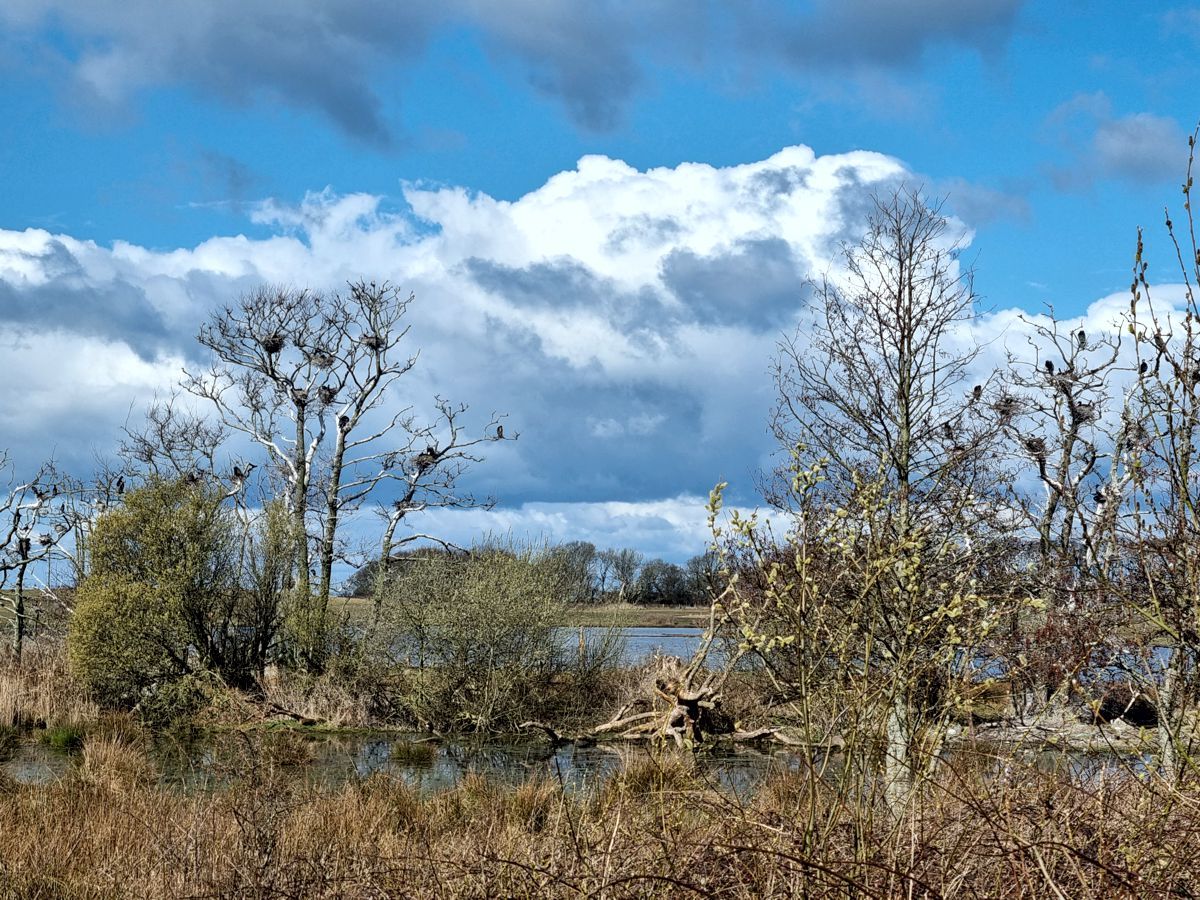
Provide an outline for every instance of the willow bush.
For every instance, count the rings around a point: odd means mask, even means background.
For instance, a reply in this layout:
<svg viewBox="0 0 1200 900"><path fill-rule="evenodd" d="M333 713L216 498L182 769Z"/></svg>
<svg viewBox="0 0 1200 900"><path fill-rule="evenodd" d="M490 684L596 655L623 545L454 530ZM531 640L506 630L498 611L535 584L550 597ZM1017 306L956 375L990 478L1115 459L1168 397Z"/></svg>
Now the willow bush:
<svg viewBox="0 0 1200 900"><path fill-rule="evenodd" d="M621 646L609 637L581 649L568 640L561 627L566 618L566 603L559 594L562 581L558 557L541 547L486 545L463 554L435 551L408 556L381 588L380 619L368 641L369 658L400 679L401 690L395 701L407 716L426 727L454 731L493 731L511 729L527 719L561 713L571 694L590 693L595 706L606 699L597 686L620 657Z"/></svg>

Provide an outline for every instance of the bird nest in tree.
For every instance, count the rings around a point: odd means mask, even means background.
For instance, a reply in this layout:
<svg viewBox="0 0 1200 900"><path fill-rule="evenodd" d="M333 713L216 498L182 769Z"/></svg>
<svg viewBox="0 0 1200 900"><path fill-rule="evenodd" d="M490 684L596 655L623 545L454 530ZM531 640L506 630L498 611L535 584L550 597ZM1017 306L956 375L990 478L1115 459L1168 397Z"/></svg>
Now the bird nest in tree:
<svg viewBox="0 0 1200 900"><path fill-rule="evenodd" d="M285 339L282 333L278 332L273 332L260 337L259 342L265 352L272 355L277 354L282 351L285 345Z"/></svg>

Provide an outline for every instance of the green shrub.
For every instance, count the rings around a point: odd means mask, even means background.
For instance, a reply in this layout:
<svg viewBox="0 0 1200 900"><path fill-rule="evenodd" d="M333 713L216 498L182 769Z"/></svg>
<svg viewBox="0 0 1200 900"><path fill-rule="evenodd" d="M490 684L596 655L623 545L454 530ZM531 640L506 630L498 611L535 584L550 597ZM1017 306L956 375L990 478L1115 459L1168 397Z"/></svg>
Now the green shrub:
<svg viewBox="0 0 1200 900"><path fill-rule="evenodd" d="M441 731L507 731L559 704L563 691L588 692L603 668L596 659L580 660L574 647L568 648L561 632L566 609L557 592L561 582L557 557L539 548L488 545L466 554L432 553L408 556L385 586L381 604L381 621L368 647L373 659L402 685L396 700L415 723Z"/></svg>
<svg viewBox="0 0 1200 900"><path fill-rule="evenodd" d="M135 709L143 724L153 729L166 729L189 721L209 706L222 687L218 679L209 673L202 672L187 674L175 680L163 682L155 691L145 696Z"/></svg>
<svg viewBox="0 0 1200 900"><path fill-rule="evenodd" d="M180 714L201 704L200 683L175 685L180 679L209 671L235 687L251 687L264 668L280 623L282 579L273 556L278 542L277 516L268 512L244 549L236 520L221 494L190 482L154 480L123 495L123 505L100 515L89 539L90 571L79 587L67 644L72 670L105 706L141 707L152 719L179 718L168 707L180 703Z"/></svg>

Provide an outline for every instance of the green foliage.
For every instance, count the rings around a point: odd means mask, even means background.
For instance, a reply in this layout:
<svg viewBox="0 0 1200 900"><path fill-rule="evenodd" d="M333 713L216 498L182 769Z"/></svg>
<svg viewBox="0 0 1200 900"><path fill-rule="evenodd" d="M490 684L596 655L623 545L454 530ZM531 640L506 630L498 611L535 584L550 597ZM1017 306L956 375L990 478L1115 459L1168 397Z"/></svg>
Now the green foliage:
<svg viewBox="0 0 1200 900"><path fill-rule="evenodd" d="M250 683L265 663L279 625L280 603L287 575L289 527L278 507L268 506L257 533L242 543L234 515L214 491L184 481L155 480L125 494L123 505L99 516L90 538L91 572L80 586L68 644L72 669L104 704L130 706L141 703L190 673L210 671L236 686ZM181 687L174 698L182 703L190 693ZM162 719L161 708L150 715Z"/></svg>
<svg viewBox="0 0 1200 900"><path fill-rule="evenodd" d="M559 632L565 606L558 593L563 577L560 556L543 550L491 545L464 555L440 553L408 557L386 588L380 625L372 639L372 657L406 678L402 703L415 721L439 730L488 731L510 728L529 718L545 713L556 688L566 681L596 678L606 662L585 654L587 658L577 661Z"/></svg>
<svg viewBox="0 0 1200 900"><path fill-rule="evenodd" d="M88 577L78 589L75 614L71 622L68 639L68 651L72 672L89 688L100 703L110 706L130 706L136 703L144 691L184 675L189 669L188 635L182 621L149 587L122 576L97 574Z"/></svg>
<svg viewBox="0 0 1200 900"><path fill-rule="evenodd" d="M86 732L77 726L63 725L50 728L42 732L41 739L44 744L54 751L62 753L77 753L82 749Z"/></svg>
<svg viewBox="0 0 1200 900"><path fill-rule="evenodd" d="M144 724L153 729L165 730L179 724L188 722L209 706L222 687L212 673L196 672L160 684L155 691L142 699L137 708L137 713Z"/></svg>

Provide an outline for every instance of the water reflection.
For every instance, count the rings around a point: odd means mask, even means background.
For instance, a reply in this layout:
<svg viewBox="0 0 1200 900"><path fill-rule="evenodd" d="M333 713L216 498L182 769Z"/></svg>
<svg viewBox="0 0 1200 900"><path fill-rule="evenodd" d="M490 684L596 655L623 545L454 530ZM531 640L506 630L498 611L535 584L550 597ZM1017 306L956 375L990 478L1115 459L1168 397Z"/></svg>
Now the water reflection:
<svg viewBox="0 0 1200 900"><path fill-rule="evenodd" d="M556 748L531 740L436 741L419 734L314 735L310 733L281 732L252 735L236 732L217 732L180 737L160 736L148 740L147 749L157 767L160 783L186 790L211 790L242 779L255 763L270 763L306 781L324 787L335 787L378 774L396 778L424 793L451 788L471 772L513 787L534 776L558 780L567 791L587 790L602 783L627 760L648 756L653 751L643 746L605 744ZM740 795L749 795L768 773L800 767L800 758L791 752L764 753L741 747L706 752L695 757L696 774L705 781ZM56 752L30 737L0 769L22 784L46 783L67 773L80 759Z"/></svg>

